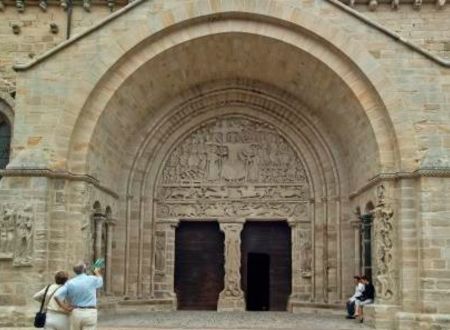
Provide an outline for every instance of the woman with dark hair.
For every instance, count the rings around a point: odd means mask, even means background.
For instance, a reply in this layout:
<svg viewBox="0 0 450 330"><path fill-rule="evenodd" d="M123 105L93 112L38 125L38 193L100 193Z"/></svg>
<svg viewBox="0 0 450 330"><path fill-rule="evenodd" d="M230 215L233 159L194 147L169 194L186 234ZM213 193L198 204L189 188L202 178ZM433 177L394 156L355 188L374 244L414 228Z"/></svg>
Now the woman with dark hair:
<svg viewBox="0 0 450 330"><path fill-rule="evenodd" d="M55 275L55 283L45 287L40 291L33 296L33 300L34 299L40 302L45 298L44 304L47 308L46 307L47 313L46 320L44 329L57 330L70 330L69 314L63 309L59 305L54 299L54 295L58 289L64 285L67 281L69 276L67 272L63 271L58 271Z"/></svg>

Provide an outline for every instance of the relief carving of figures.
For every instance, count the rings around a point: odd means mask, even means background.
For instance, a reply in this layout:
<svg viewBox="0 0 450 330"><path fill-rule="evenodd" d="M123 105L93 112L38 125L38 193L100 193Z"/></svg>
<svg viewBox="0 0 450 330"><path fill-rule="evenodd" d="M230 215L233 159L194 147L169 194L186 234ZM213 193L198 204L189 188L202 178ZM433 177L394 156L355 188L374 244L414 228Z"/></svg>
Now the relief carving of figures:
<svg viewBox="0 0 450 330"><path fill-rule="evenodd" d="M185 139L170 155L163 170L162 183L167 184L194 182L235 183L292 183L306 180L303 167L297 155L285 139L271 125L237 117L224 117L202 127Z"/></svg>
<svg viewBox="0 0 450 330"><path fill-rule="evenodd" d="M204 217L252 217L256 218L261 217L276 217L283 218L303 216L304 207L300 203L277 202L265 202L255 201L251 202L237 201L222 201L200 202L197 201L188 203L157 203L157 218Z"/></svg>
<svg viewBox="0 0 450 330"><path fill-rule="evenodd" d="M26 266L31 265L32 260L32 256L33 248L32 250L33 236L33 210L31 205L27 205L22 209L17 210L16 223L16 245L14 257L14 266Z"/></svg>
<svg viewBox="0 0 450 330"><path fill-rule="evenodd" d="M296 202L306 202L309 197L308 182L305 171L299 156L283 136L270 124L235 116L224 116L201 127L182 140L180 144L174 148L168 157L157 185L157 218L202 217L279 217L284 218L293 216Z"/></svg>
<svg viewBox="0 0 450 330"><path fill-rule="evenodd" d="M396 277L395 262L394 239L393 210L381 203L374 211L374 225L376 264L376 269L375 284L379 299L389 301L394 298L396 291ZM384 195L382 200L384 203Z"/></svg>
<svg viewBox="0 0 450 330"><path fill-rule="evenodd" d="M241 241L240 237L242 226L242 224L220 224L221 229L225 234L225 273L224 288L220 295L220 299L233 297L234 298L243 298L243 292L240 286L241 279L240 270L240 264L241 260L240 247Z"/></svg>
<svg viewBox="0 0 450 330"><path fill-rule="evenodd" d="M0 258L8 258L12 259L14 254L15 231L16 217L17 215L15 210L8 206L4 206L1 211L0 226Z"/></svg>

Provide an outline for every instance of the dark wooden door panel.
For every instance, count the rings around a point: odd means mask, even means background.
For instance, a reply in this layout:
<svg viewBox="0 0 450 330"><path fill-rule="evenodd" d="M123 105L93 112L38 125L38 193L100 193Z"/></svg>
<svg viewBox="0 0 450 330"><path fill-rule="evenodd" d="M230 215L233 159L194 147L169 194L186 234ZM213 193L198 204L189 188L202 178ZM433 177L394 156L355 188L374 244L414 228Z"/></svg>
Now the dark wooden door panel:
<svg viewBox="0 0 450 330"><path fill-rule="evenodd" d="M242 243L241 247L242 257L241 271L242 279L242 288L246 293L247 307L251 301L250 307L255 306L255 297L249 297L249 287L251 278L247 278L253 271L248 269L249 263L249 255L254 254L264 254L268 256L270 260L269 281L269 294L270 300L269 305L269 309L273 311L286 311L288 299L291 292L291 237L290 228L286 222L275 221L273 222L264 222L250 221L245 224L242 234Z"/></svg>
<svg viewBox="0 0 450 330"><path fill-rule="evenodd" d="M178 309L183 310L216 310L219 293L223 290L224 268L224 237L220 230L218 223L214 222L181 222L176 232L175 251L175 290L177 294L178 304Z"/></svg>

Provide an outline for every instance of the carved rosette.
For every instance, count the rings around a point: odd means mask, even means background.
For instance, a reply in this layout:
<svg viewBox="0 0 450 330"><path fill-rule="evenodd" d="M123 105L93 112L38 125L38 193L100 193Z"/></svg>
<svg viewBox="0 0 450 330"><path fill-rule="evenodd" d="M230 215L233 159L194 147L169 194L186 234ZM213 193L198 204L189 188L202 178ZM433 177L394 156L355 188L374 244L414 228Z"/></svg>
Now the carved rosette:
<svg viewBox="0 0 450 330"><path fill-rule="evenodd" d="M381 191L379 188L379 204L374 210L374 237L375 259L375 270L374 283L376 288L378 301L386 303L392 302L396 299L397 291L396 261L395 242L395 227L393 223L393 217L394 213L390 206L385 204L384 195L384 187L381 186Z"/></svg>
<svg viewBox="0 0 450 330"><path fill-rule="evenodd" d="M202 218L220 218L224 219L249 218L291 218L302 212L309 198L309 186L303 166L297 154L287 141L275 128L268 124L236 116L225 116L203 126L184 139L169 155L158 181L156 211L157 219Z"/></svg>
<svg viewBox="0 0 450 330"><path fill-rule="evenodd" d="M220 224L221 229L225 235L225 267L224 289L219 295L218 306L218 311L244 311L245 307L244 294L241 288L241 277L240 273L241 257L241 240L240 235L244 224L228 224Z"/></svg>
<svg viewBox="0 0 450 330"><path fill-rule="evenodd" d="M5 205L0 206L0 259L11 259L15 267L28 266L32 265L33 248L34 216L32 205L19 206Z"/></svg>

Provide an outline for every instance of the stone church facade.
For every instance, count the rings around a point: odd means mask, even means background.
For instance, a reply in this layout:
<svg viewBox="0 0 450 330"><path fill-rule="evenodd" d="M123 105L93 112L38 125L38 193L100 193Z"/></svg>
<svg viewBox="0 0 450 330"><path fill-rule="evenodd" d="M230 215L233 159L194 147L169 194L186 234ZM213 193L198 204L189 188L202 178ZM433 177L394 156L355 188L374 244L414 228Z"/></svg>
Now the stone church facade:
<svg viewBox="0 0 450 330"><path fill-rule="evenodd" d="M433 1L241 0L137 0L133 2L32 2L1 0L0 13L0 326L26 325L36 308L30 297L52 279L53 273L80 260L91 262L100 256L106 260L105 288L101 292L101 308L106 312L191 309L248 310L256 300L256 308L300 312L306 308L341 307L353 290L352 276L357 273L370 275L377 289L376 303L367 309L367 322L376 329L450 329L450 9L444 0ZM267 275L267 297L252 297L256 273ZM187 299L196 296L198 305Z"/></svg>

